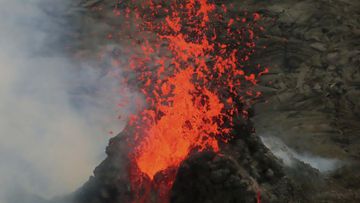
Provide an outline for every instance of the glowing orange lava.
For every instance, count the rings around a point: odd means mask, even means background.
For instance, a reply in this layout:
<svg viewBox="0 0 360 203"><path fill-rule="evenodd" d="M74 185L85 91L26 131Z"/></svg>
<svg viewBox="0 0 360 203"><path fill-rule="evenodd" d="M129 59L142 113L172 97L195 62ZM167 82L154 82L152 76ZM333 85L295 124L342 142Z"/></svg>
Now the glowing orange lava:
<svg viewBox="0 0 360 203"><path fill-rule="evenodd" d="M177 168L190 152L208 150L219 151L219 142L226 142L231 138L230 134L233 123L233 117L247 115L244 109L239 110L239 105L245 104L248 98L259 96L259 92L253 91L250 87L256 84L258 76L266 72L259 66L250 70L248 62L255 49L256 32L262 29L255 24L260 18L260 14L237 16L233 16L226 5L218 5L206 0L162 1L144 0L140 5L134 1L132 5L125 9L125 15L129 21L136 24L141 39L134 40L134 44L140 44L142 53L132 56L130 71L138 89L143 93L146 99L147 108L134 118L131 123L137 131L134 137L134 150L130 157L134 160L135 176L132 174L134 191L143 173L151 180L159 173L171 168ZM170 188L173 180L169 180L165 186ZM120 15L121 11L115 11L115 15ZM141 202L139 197L137 202Z"/></svg>
<svg viewBox="0 0 360 203"><path fill-rule="evenodd" d="M152 118L155 122L147 132L147 135L138 147L139 153L137 157L137 162L139 169L145 173L151 178L158 172L166 169L171 166L178 166L182 160L186 157L192 148L197 148L200 150L210 148L216 151L218 150L218 144L216 138L208 136L212 133L216 134L220 133L216 121L213 119L220 115L223 105L215 95L206 89L201 90L203 96L207 97L203 101L198 97L194 97L192 93L200 90L195 90L195 86L190 80L193 74L193 68L188 68L178 73L173 77L169 78L163 86L173 86L172 95L167 101L172 104L159 105L157 110L163 114L157 121L154 113Z"/></svg>

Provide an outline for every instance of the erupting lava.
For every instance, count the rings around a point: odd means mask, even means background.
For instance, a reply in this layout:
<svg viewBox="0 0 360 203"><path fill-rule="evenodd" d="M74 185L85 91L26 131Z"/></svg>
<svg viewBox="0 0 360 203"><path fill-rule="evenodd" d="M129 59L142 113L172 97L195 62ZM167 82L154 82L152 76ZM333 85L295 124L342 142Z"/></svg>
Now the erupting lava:
<svg viewBox="0 0 360 203"><path fill-rule="evenodd" d="M256 83L257 77L265 71L260 65L250 69L248 62L255 49L255 34L262 29L257 23L260 18L259 14L249 14L243 11L242 16L237 16L230 12L226 5L214 4L215 1L201 0L166 1L144 0L140 4L136 1L128 2L126 9L115 9L115 15L124 15L129 22L136 23L139 38L133 41L142 47L142 53L134 55L131 59L129 73L136 76L129 77L129 83L137 82L137 86L146 97L146 109L131 119L131 123L137 131L133 140L134 150L130 155L133 161L132 172L132 190L140 190L141 181L147 180L154 181L156 174L163 172L171 168L176 169L185 158L193 151L199 151L208 150L219 151L218 142L227 142L231 136L231 129L234 124L233 119L239 116L246 116L246 111L238 109L250 98L260 96L259 92L253 91L250 87ZM165 190L169 190L174 180L173 175L165 183ZM160 196L166 197L166 191L158 191ZM141 202L143 197L137 197L136 202Z"/></svg>
<svg viewBox="0 0 360 203"><path fill-rule="evenodd" d="M154 114L152 115L153 123L147 131L146 136L142 141L138 147L137 163L140 170L145 173L151 178L158 172L166 169L171 166L178 166L182 160L186 157L191 149L196 147L200 150L210 148L214 150L218 150L216 138L208 136L212 133L219 134L218 125L213 119L221 115L223 105L215 95L206 89L201 90L203 96L208 98L195 97L191 94L196 92L194 84L190 80L193 74L192 68L188 68L178 73L163 84L164 94L172 86L171 92L173 95L166 100L171 104L162 105L161 103L157 105L156 111L163 114L157 121ZM155 112L147 112L151 114Z"/></svg>

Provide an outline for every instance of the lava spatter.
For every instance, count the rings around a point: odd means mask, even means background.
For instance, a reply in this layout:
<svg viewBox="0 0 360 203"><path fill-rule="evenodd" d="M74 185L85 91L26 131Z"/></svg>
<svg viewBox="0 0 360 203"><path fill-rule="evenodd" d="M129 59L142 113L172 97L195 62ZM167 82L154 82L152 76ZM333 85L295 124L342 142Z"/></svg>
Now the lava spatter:
<svg viewBox="0 0 360 203"><path fill-rule="evenodd" d="M161 201L167 202L167 195L175 178L176 170L183 160L193 151L213 150L219 152L219 142L226 142L232 137L231 132L234 116L246 116L246 111L239 110L238 105L244 103L250 98L259 96L259 92L253 91L251 87L257 84L257 77L267 72L259 66L251 69L249 61L256 48L256 34L262 29L257 24L261 17L257 14L250 14L244 13L236 17L226 5L216 5L212 0L159 1L147 0L140 3L135 1L123 11L115 11L116 16L124 14L126 19L135 24L137 29L135 44L140 44L141 49L140 53L134 54L129 62L130 66L128 70L132 75L138 89L144 94L147 106L139 115L134 115L131 123L137 131L134 136L133 145L133 152L129 155L132 160L132 168L131 172L132 190L136 193L134 202L144 202L149 194L149 190L156 189ZM158 176L162 176L164 180L159 180Z"/></svg>

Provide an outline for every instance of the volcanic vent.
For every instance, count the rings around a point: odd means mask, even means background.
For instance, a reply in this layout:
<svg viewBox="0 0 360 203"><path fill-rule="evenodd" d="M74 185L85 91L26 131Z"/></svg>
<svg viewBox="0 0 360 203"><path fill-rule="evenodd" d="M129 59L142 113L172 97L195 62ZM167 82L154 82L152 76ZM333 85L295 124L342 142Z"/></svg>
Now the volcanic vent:
<svg viewBox="0 0 360 203"><path fill-rule="evenodd" d="M282 172L280 165L255 134L249 118L252 114L250 106L253 100L261 95L254 87L262 74L266 73L268 69L250 59L256 50L257 35L265 30L260 24L261 18L259 14L246 11L234 12L230 4L206 0L172 1L147 1L124 1L102 8L111 8L114 16L122 20L121 29L108 35L109 39L113 39L117 36L127 36L132 46L140 48L122 54L130 55L127 60L121 60L114 54L113 59L115 64L122 68L126 85L144 95L145 103L139 113L132 115L128 124L124 131L111 140L107 151L108 158L95 169L94 176L76 194L76 201L85 203L128 202L258 202L290 202L294 196L294 188Z"/></svg>

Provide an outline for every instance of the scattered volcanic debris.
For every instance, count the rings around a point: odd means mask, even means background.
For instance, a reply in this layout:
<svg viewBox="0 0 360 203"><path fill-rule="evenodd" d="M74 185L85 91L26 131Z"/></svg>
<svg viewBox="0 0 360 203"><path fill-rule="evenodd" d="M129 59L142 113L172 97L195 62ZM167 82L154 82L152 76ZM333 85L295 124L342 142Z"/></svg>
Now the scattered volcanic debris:
<svg viewBox="0 0 360 203"><path fill-rule="evenodd" d="M166 201L180 163L193 151L210 151L219 152L219 142L225 143L237 136L242 136L231 132L234 126L234 117L247 117L247 103L262 93L253 91L251 87L256 84L258 76L268 70L259 65L254 67L250 66L249 61L256 48L256 34L263 29L256 24L261 18L258 13L249 13L245 11L237 15L230 12L228 7L223 4L217 5L213 2L205 0L191 1L153 1L149 0L140 3L132 2L122 10L114 11L118 16L124 12L124 18L136 26L135 35L141 37L133 42L141 47L141 52L133 55L129 61L129 74L134 76L137 87L144 95L146 99L146 108L137 115L132 116L130 126L136 129L131 145L134 151L129 154L132 161L131 172L132 191L136 191L137 201L142 201L147 199L149 187L139 182L149 180L158 190L159 199ZM155 180L157 173L171 173L162 176L162 181ZM128 84L133 85L130 79ZM171 172L166 171L171 168Z"/></svg>
<svg viewBox="0 0 360 203"><path fill-rule="evenodd" d="M253 100L262 94L254 88L260 76L268 72L268 68L253 63L251 59L256 50L257 35L265 30L259 23L262 15L245 11L233 12L232 5L203 0L175 1L156 1L149 0L119 2L113 8L113 15L124 21L121 25L121 29L115 30L105 36L110 40L126 36L132 46L141 48L131 51L127 60L114 59L124 72L127 85L145 96L145 107L137 115L132 115L128 124L124 131L110 141L107 151L108 157L95 171L95 176L76 194L77 202L205 202L209 200L228 202L254 202L264 200L287 202L294 197L293 187L290 182L284 175L281 167L277 161L254 134L254 130L248 118L252 115L250 106ZM271 181L273 185L260 185L266 181Z"/></svg>

